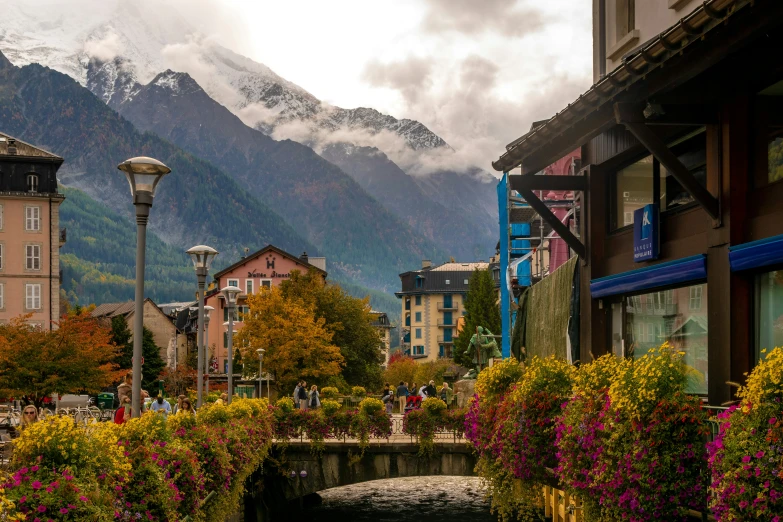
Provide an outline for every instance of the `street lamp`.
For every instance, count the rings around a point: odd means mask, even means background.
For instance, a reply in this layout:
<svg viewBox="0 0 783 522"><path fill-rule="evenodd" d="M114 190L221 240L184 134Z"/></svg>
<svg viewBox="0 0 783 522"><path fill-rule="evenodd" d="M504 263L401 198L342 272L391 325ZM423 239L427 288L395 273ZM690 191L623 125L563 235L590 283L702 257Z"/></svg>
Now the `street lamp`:
<svg viewBox="0 0 783 522"><path fill-rule="evenodd" d="M203 397L202 393L203 385L203 376L200 371L203 367L204 349L204 293L206 284L206 280L209 268L213 260L218 253L215 249L205 245L196 245L185 252L192 258L197 277L198 287L198 319L197 342L197 408L202 407Z"/></svg>
<svg viewBox="0 0 783 522"><path fill-rule="evenodd" d="M258 352L258 398L261 399L261 392L264 391L264 382L261 378L261 372L264 367L264 350L262 347L255 351Z"/></svg>
<svg viewBox="0 0 783 522"><path fill-rule="evenodd" d="M141 409L141 393L143 329L144 280L146 240L146 228L156 189L162 177L171 172L169 168L158 160L147 157L136 157L127 160L118 165L118 169L123 171L129 183L135 208L137 228L136 276L133 342L132 375L132 417L139 417Z"/></svg>
<svg viewBox="0 0 783 522"><path fill-rule="evenodd" d="M233 354L232 350L233 346L233 315L236 308L237 298L241 290L235 286L226 286L221 291L226 301L226 306L228 309L228 333L227 337L228 363L227 375L228 385L228 404L230 405L233 393Z"/></svg>
<svg viewBox="0 0 783 522"><path fill-rule="evenodd" d="M215 309L211 306L205 306L204 309L205 330L204 353L204 363L205 387L204 391L205 395L209 395L209 370L210 366L209 347L209 325L211 312Z"/></svg>

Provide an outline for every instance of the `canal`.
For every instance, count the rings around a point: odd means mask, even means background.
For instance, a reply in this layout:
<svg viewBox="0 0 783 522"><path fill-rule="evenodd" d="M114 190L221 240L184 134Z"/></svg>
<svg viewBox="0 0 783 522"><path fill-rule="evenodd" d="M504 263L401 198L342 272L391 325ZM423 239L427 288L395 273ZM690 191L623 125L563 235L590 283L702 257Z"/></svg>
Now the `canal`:
<svg viewBox="0 0 783 522"><path fill-rule="evenodd" d="M321 504L306 506L304 511L296 514L295 519L299 522L486 522L497 522L497 518L490 514L489 504L486 500L478 477L452 477L432 476L379 480L331 489L320 493Z"/></svg>

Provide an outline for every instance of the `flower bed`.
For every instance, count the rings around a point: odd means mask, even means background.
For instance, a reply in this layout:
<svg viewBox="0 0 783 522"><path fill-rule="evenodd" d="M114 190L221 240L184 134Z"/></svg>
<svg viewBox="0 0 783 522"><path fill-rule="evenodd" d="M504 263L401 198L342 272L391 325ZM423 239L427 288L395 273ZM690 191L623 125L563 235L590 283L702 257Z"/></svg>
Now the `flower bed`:
<svg viewBox="0 0 783 522"><path fill-rule="evenodd" d="M177 521L189 516L191 520L222 521L238 507L245 480L263 461L272 442L272 418L265 400L235 399L230 406L215 405L203 407L196 418L183 412L168 418L150 412L121 425L98 423L84 427L76 425L70 417L51 417L26 428L17 440L11 465L16 471L7 477L0 477L0 520L96 520L144 520ZM211 491L218 493L208 504L203 503Z"/></svg>

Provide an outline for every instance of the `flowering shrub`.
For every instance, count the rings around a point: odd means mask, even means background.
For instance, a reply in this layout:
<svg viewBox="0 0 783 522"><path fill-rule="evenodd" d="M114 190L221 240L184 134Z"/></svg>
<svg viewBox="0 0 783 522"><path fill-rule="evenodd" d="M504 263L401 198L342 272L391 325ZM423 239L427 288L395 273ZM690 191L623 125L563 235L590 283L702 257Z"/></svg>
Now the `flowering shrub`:
<svg viewBox="0 0 783 522"><path fill-rule="evenodd" d="M370 398L366 398L360 402L359 407L360 413L367 415L373 415L380 412L385 410L385 406L382 401L378 399Z"/></svg>
<svg viewBox="0 0 783 522"><path fill-rule="evenodd" d="M740 390L741 404L719 415L720 427L719 435L709 448L709 463L711 474L711 506L718 521L783 521L783 349L775 348L751 373L745 387Z"/></svg>
<svg viewBox="0 0 783 522"><path fill-rule="evenodd" d="M341 404L335 400L331 399L324 399L321 404L321 409L326 417L331 417L341 409Z"/></svg>
<svg viewBox="0 0 783 522"><path fill-rule="evenodd" d="M515 358L511 357L493 365L492 367L486 368L480 372L476 380L475 391L480 397L488 399L501 395L507 392L512 384L516 383L522 376L524 372L524 366L519 363Z"/></svg>
<svg viewBox="0 0 783 522"><path fill-rule="evenodd" d="M358 386L353 386L351 389L351 396L355 398L362 398L366 397L366 390L364 387Z"/></svg>
<svg viewBox="0 0 783 522"><path fill-rule="evenodd" d="M328 386L322 388L320 395L325 399L336 399L339 395L339 390L335 387Z"/></svg>

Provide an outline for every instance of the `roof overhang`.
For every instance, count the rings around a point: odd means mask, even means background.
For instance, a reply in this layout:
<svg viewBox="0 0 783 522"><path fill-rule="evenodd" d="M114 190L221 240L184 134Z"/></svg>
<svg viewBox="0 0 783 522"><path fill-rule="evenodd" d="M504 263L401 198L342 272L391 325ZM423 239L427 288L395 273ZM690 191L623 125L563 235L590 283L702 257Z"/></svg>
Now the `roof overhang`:
<svg viewBox="0 0 783 522"><path fill-rule="evenodd" d="M521 166L522 174L539 172L567 153L617 124L614 112L614 103L620 101L642 101L693 78L719 61L736 42L725 39L717 41L711 38L718 28L730 25L743 12L750 10L754 4L776 4L771 0L707 0L683 19L624 58L623 63L608 74L556 115L509 144L505 153L491 165L496 170L504 173ZM780 22L772 17L758 17L750 22L749 33Z"/></svg>

